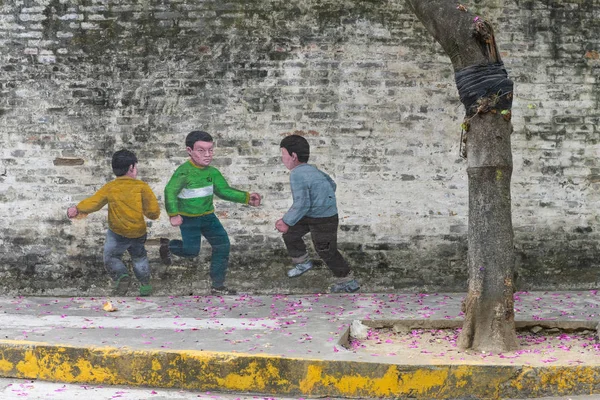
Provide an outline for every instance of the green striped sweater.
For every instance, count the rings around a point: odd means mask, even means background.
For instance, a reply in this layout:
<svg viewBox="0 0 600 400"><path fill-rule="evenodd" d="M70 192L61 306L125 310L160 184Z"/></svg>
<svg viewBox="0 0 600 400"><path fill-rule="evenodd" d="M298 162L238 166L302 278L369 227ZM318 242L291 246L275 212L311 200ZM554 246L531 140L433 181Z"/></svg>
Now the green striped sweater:
<svg viewBox="0 0 600 400"><path fill-rule="evenodd" d="M184 216L201 216L214 212L213 195L225 200L240 203L247 204L249 200L249 193L235 189L230 187L227 182L218 170L212 166L202 167L198 167L190 159L178 167L167 184L164 193L166 210L169 216L183 215Z"/></svg>

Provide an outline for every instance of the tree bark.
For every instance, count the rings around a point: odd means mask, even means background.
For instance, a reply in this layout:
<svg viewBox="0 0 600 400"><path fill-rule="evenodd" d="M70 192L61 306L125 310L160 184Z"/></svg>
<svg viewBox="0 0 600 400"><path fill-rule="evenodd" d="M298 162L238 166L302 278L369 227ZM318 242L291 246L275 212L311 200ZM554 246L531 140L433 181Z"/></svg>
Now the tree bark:
<svg viewBox="0 0 600 400"><path fill-rule="evenodd" d="M472 349L480 351L499 352L517 349L517 343L514 320L513 289L513 278L514 256L510 188L512 169L512 157L510 143L512 126L498 114L487 113L473 118L467 144L469 200L468 262L469 274L469 285L467 297L464 302L465 319L458 344L461 349Z"/></svg>
<svg viewBox="0 0 600 400"><path fill-rule="evenodd" d="M510 109L497 109L497 100L493 95L478 99L477 106L466 110L465 125L468 131L466 144L468 164L469 208L468 259L469 278L468 293L463 303L465 318L458 344L461 349L495 352L509 351L517 348L516 332L514 323L513 282L514 255L510 187L512 168ZM473 15L457 3L444 0L405 0L417 17L440 44L451 59L455 72L474 65L487 65L501 62L491 27L480 17Z"/></svg>

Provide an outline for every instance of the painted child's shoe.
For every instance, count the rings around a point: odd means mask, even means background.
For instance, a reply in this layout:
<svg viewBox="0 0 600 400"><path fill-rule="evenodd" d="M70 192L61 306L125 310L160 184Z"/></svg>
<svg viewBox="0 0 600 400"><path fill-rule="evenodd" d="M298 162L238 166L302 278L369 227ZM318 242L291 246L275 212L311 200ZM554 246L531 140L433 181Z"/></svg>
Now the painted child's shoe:
<svg viewBox="0 0 600 400"><path fill-rule="evenodd" d="M303 263L296 264L293 268L287 271L287 275L290 279L291 278L297 277L303 274L313 267L313 264L311 260L308 260Z"/></svg>
<svg viewBox="0 0 600 400"><path fill-rule="evenodd" d="M330 293L353 293L359 290L360 286L358 282L354 279L351 280L346 282L333 284L330 288Z"/></svg>
<svg viewBox="0 0 600 400"><path fill-rule="evenodd" d="M124 274L119 277L115 283L115 285L113 291L113 295L118 296L125 296L127 293L131 280L130 276L126 274Z"/></svg>
<svg viewBox="0 0 600 400"><path fill-rule="evenodd" d="M214 295L237 295L237 291L233 289L228 288L224 286L219 286L221 287L211 287L211 294Z"/></svg>
<svg viewBox="0 0 600 400"><path fill-rule="evenodd" d="M140 296L146 297L144 296L150 296L152 293L152 286L149 284L145 285L141 285L139 289L140 293Z"/></svg>

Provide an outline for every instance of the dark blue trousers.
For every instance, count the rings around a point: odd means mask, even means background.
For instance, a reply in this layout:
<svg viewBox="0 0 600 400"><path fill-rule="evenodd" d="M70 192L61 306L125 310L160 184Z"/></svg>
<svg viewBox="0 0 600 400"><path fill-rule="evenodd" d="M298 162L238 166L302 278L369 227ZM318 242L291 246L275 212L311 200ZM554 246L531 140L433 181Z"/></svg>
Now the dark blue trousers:
<svg viewBox="0 0 600 400"><path fill-rule="evenodd" d="M182 216L183 222L180 227L182 240L171 240L169 244L170 250L172 254L182 257L191 258L199 255L201 247L201 236L204 236L212 248L212 254L210 268L210 276L213 287L220 287L224 285L225 277L228 266L230 250L230 242L227 234L221 223L215 214L211 213L200 217L190 217Z"/></svg>

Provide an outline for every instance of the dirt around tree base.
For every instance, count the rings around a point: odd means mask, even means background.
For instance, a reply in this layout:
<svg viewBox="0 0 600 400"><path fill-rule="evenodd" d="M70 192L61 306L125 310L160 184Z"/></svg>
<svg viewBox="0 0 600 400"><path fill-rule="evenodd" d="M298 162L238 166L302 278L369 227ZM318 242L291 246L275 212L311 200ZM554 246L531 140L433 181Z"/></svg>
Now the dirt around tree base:
<svg viewBox="0 0 600 400"><path fill-rule="evenodd" d="M433 364L524 365L535 366L554 365L566 365L570 366L600 364L600 345L595 332L590 330L570 331L555 328L547 330L539 327L535 327L525 330L517 330L519 349L515 351L499 354L458 351L457 340L461 329L420 329L407 332L396 332L390 328L369 328L366 340L360 340L350 337L348 349L366 358L377 357L401 359L405 364Z"/></svg>

